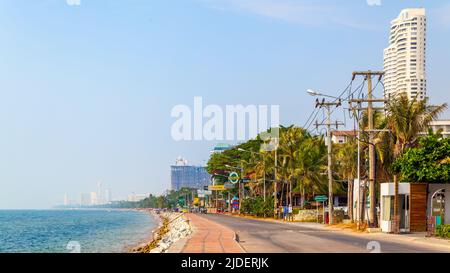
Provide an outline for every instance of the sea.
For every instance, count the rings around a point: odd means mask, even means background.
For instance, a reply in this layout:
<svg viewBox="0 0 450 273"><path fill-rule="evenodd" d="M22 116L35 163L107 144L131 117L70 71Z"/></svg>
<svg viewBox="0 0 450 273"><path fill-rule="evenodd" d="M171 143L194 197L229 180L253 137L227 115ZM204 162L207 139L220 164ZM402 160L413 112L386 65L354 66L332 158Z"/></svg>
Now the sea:
<svg viewBox="0 0 450 273"><path fill-rule="evenodd" d="M129 210L0 210L0 253L119 253L128 252L137 245L150 241L152 232L158 223L148 212Z"/></svg>

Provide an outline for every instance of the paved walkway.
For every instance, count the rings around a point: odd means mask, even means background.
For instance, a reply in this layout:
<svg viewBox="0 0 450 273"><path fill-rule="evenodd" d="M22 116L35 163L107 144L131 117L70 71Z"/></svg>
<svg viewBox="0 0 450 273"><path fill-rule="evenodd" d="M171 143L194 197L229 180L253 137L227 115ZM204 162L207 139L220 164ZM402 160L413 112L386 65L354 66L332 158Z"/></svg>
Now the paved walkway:
<svg viewBox="0 0 450 273"><path fill-rule="evenodd" d="M183 248L182 253L242 253L244 252L235 239L235 233L230 229L224 226L194 214L187 214L187 217L194 229L194 232L192 236L187 242Z"/></svg>

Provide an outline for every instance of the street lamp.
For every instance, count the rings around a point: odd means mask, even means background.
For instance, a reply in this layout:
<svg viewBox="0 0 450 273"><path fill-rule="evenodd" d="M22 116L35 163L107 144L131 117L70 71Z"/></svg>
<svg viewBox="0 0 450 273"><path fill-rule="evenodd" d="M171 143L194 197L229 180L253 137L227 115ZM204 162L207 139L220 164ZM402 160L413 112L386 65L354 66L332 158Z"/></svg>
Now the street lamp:
<svg viewBox="0 0 450 273"><path fill-rule="evenodd" d="M358 162L357 166L358 194L357 214L356 218L358 222L358 227L360 223L361 206L360 202L361 196L360 187L361 189L361 176L360 163L361 159L360 148L360 135L359 122L358 125L358 130L357 134L358 146L357 160ZM309 89L308 88L307 93L312 96L320 96L329 97L341 100L349 100L347 99L343 99L328 95L322 94L319 92ZM353 203L352 206L350 207L353 207Z"/></svg>
<svg viewBox="0 0 450 273"><path fill-rule="evenodd" d="M307 89L307 93L312 96L316 96L327 97L337 99L337 100L342 99L334 96L333 96L321 93L317 91L311 89Z"/></svg>
<svg viewBox="0 0 450 273"><path fill-rule="evenodd" d="M321 104L321 108L325 104L327 111L327 120L325 125L327 126L327 150L328 164L327 168L328 172L328 185L329 217L329 224L333 224L333 211L334 207L333 185L332 162L332 153L331 130L331 116L330 107L335 105L339 106L340 102L339 98L332 96L323 94L314 90L308 89L306 92L312 96L317 96L330 97L339 100L339 103L329 102L325 103L325 98ZM319 104L318 100L316 108Z"/></svg>

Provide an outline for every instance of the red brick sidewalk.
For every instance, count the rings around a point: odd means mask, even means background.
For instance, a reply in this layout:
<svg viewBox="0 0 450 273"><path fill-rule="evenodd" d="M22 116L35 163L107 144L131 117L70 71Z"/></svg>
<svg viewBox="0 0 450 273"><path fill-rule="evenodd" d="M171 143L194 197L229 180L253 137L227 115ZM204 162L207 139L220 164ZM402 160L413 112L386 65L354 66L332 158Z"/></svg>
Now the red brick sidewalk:
<svg viewBox="0 0 450 273"><path fill-rule="evenodd" d="M237 242L235 240L235 234L232 230L200 216L193 214L187 214L187 218L194 227L194 233L190 239L187 242L183 249L182 253L242 253L244 252Z"/></svg>

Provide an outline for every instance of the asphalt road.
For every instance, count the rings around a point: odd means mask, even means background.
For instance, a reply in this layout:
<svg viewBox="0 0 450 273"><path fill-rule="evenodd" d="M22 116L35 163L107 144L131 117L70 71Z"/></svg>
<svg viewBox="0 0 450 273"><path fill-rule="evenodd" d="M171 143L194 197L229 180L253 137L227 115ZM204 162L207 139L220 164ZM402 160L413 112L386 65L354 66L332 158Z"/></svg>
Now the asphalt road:
<svg viewBox="0 0 450 273"><path fill-rule="evenodd" d="M262 221L223 215L210 214L202 216L232 229L238 236L239 242L246 252L251 253L369 253L375 250L371 245L382 253L430 253L449 252L449 248L436 247L413 242L405 242L392 239L392 235L371 235L365 236L359 234L355 235L340 231L324 230L308 227L299 223L280 223L269 221Z"/></svg>

